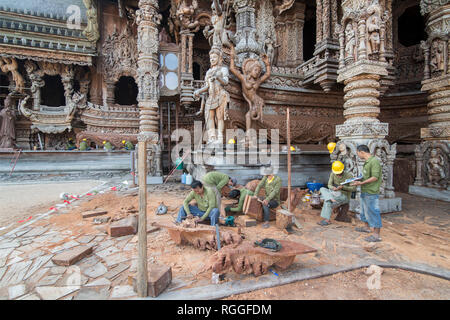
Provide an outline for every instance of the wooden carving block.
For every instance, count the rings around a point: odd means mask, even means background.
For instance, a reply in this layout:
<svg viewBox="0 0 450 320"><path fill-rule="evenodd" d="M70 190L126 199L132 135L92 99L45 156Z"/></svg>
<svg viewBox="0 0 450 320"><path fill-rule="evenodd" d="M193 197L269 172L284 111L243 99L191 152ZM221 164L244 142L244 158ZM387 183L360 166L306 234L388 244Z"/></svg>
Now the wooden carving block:
<svg viewBox="0 0 450 320"><path fill-rule="evenodd" d="M172 272L171 267L160 265L161 266L155 265L149 266L148 279L148 296L155 297L159 296L170 284L172 280ZM132 284L135 291L137 291L137 284L136 277L132 277Z"/></svg>
<svg viewBox="0 0 450 320"><path fill-rule="evenodd" d="M107 214L107 211L103 210L91 210L93 211L88 211L81 213L83 218L84 219L88 218L95 217Z"/></svg>
<svg viewBox="0 0 450 320"><path fill-rule="evenodd" d="M111 223L109 227L109 233L111 237L119 237L129 235L136 234L138 225L138 220L137 216L130 216L126 218L112 223Z"/></svg>
<svg viewBox="0 0 450 320"><path fill-rule="evenodd" d="M288 198L288 188L286 187L281 187L280 192L280 200L283 202L287 200ZM292 191L291 192L292 194Z"/></svg>
<svg viewBox="0 0 450 320"><path fill-rule="evenodd" d="M224 197L228 197L229 193L231 192L231 188L227 185L226 185L222 188L221 192L221 196Z"/></svg>
<svg viewBox="0 0 450 320"><path fill-rule="evenodd" d="M236 204L236 200L232 199L223 199L221 202L221 206L220 210L222 215L225 216L227 215L225 211L225 207L229 206L234 207ZM228 215L233 215L240 214L242 213L230 212L229 211Z"/></svg>
<svg viewBox="0 0 450 320"><path fill-rule="evenodd" d="M63 252L57 255L52 258L52 262L57 265L62 266L69 266L79 261L85 257L92 253L93 249L92 250L92 246L79 246L74 248L73 248Z"/></svg>
<svg viewBox="0 0 450 320"><path fill-rule="evenodd" d="M280 229L285 229L289 226L293 224L293 213L292 215L289 211L279 208L276 212L276 227Z"/></svg>

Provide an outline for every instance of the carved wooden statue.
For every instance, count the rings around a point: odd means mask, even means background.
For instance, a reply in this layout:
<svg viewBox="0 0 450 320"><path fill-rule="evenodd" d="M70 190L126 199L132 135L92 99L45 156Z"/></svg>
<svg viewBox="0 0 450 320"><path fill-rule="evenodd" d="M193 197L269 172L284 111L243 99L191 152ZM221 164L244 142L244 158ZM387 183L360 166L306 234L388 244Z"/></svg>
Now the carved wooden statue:
<svg viewBox="0 0 450 320"><path fill-rule="evenodd" d="M246 59L243 63L242 70L243 68L243 74L236 68L234 60L236 56L234 47L232 47L230 63L230 70L241 82L243 95L249 106L249 110L246 114L246 129L248 133L251 128L252 121L262 121L263 114L264 100L256 93L262 83L270 77L271 73L271 67L268 55L263 55L263 60L266 66L266 73L261 77L262 67L258 60L254 59Z"/></svg>
<svg viewBox="0 0 450 320"><path fill-rule="evenodd" d="M356 62L356 44L355 31L353 30L352 23L348 22L345 29L345 58L350 57L352 57Z"/></svg>
<svg viewBox="0 0 450 320"><path fill-rule="evenodd" d="M213 47L210 53L210 59L211 67L207 72L205 78L205 85L203 88L199 89L194 92L194 98L198 98L201 93L208 92L208 96L206 102L202 103L202 109L205 108L205 122L207 123L208 133L208 142L214 142L217 140L223 143L224 125L224 120L226 120L226 109L230 99L228 92L223 88L228 84L229 78L229 71L227 67L222 65L222 55L220 49ZM218 136L216 140L216 128L217 123ZM204 110L200 110L200 113Z"/></svg>
<svg viewBox="0 0 450 320"><path fill-rule="evenodd" d="M273 65L275 58L275 49L281 46L282 45L275 45L275 43L271 36L269 35L266 39L264 43L265 45L265 51L267 55L269 58L270 64Z"/></svg>
<svg viewBox="0 0 450 320"><path fill-rule="evenodd" d="M15 113L14 106L12 100L11 95L8 95L5 100L5 105L0 114L1 123L0 132L0 149L4 148L8 149L11 148L15 148Z"/></svg>
<svg viewBox="0 0 450 320"><path fill-rule="evenodd" d="M426 164L426 168L428 172L428 185L431 186L436 186L440 187L442 181L446 179L444 178L446 177L444 168L445 164L444 158L438 153L437 149L432 149L430 153L430 157Z"/></svg>
<svg viewBox="0 0 450 320"><path fill-rule="evenodd" d="M431 59L430 63L431 69L432 72L444 70L444 46L442 41L438 39L432 42L431 47Z"/></svg>
<svg viewBox="0 0 450 320"><path fill-rule="evenodd" d="M198 7L198 4L196 0L193 0L191 5L187 5L186 0L183 0L179 5L176 14L180 22L182 31L183 30L188 30L193 33L197 32L200 29L200 25L199 21L195 21L195 16L194 18L195 11Z"/></svg>
<svg viewBox="0 0 450 320"><path fill-rule="evenodd" d="M338 148L339 152L339 154L337 158L337 160L342 162L344 165L345 171L350 173L355 177L358 175L356 163L351 157L351 156L348 151L346 146L345 143L341 143Z"/></svg>
<svg viewBox="0 0 450 320"><path fill-rule="evenodd" d="M367 45L368 50L368 54L378 53L380 48L380 27L381 21L380 8L376 0L368 9L369 16L366 23L367 31L368 47Z"/></svg>
<svg viewBox="0 0 450 320"><path fill-rule="evenodd" d="M18 64L16 60L17 59L11 58L2 57L0 60L0 69L5 73L11 72L12 74L13 80L15 83L16 88L15 89L16 92L23 93L23 92L25 88L25 83L24 79L18 70Z"/></svg>
<svg viewBox="0 0 450 320"><path fill-rule="evenodd" d="M227 12L223 9L221 4L219 4L218 0L213 0L211 8L213 13L211 19L212 27L209 26L205 27L204 32L205 37L207 38L211 46L216 46L220 48L223 46L229 47L231 46L230 37L230 31L227 30Z"/></svg>
<svg viewBox="0 0 450 320"><path fill-rule="evenodd" d="M288 10L292 7L295 2L295 0L283 0L280 4L276 5L274 9L274 15L276 16L281 15L284 11Z"/></svg>
<svg viewBox="0 0 450 320"><path fill-rule="evenodd" d="M97 9L94 4L92 0L83 0L84 3L87 10L86 12L88 23L86 29L83 31L83 35L89 40L93 42L97 42L100 37L99 29L98 26Z"/></svg>

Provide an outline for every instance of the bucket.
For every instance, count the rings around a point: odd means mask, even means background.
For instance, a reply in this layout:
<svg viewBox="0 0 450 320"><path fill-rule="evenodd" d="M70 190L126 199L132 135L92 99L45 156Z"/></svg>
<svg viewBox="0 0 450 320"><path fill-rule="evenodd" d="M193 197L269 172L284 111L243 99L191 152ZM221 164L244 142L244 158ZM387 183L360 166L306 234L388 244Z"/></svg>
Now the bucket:
<svg viewBox="0 0 450 320"><path fill-rule="evenodd" d="M181 182L182 184L186 184L186 175L187 177L186 173L183 173L181 176Z"/></svg>
<svg viewBox="0 0 450 320"><path fill-rule="evenodd" d="M193 181L193 179L192 175L188 174L186 177L186 185L191 185Z"/></svg>

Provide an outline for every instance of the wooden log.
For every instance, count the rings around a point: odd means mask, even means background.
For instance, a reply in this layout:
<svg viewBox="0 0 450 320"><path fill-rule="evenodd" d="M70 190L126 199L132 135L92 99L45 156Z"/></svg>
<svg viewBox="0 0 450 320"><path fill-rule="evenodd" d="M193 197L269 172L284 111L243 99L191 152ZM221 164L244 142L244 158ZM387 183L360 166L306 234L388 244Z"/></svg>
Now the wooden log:
<svg viewBox="0 0 450 320"><path fill-rule="evenodd" d="M138 235L138 255L137 278L136 290L139 297L147 297L148 277L147 254L147 202L147 149L146 151L147 143L144 139L143 141L139 141L138 153L139 151L138 160L138 171L139 175L138 179L139 187L139 212Z"/></svg>

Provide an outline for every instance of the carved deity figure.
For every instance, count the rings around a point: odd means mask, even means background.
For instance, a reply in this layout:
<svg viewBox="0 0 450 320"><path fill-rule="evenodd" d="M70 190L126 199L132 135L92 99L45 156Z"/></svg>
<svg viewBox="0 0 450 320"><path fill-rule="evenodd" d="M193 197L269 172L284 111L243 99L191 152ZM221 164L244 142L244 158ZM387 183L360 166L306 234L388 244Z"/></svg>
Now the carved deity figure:
<svg viewBox="0 0 450 320"><path fill-rule="evenodd" d="M5 73L11 72L13 79L15 83L15 91L20 93L24 93L23 92L25 88L25 83L24 79L18 70L18 64L16 60L17 59L11 58L2 57L1 59L0 57L0 69Z"/></svg>
<svg viewBox="0 0 450 320"><path fill-rule="evenodd" d="M183 0L179 5L176 14L180 22L182 31L183 30L188 30L193 33L197 32L200 28L200 26L199 21L195 21L194 18L195 11L198 7L198 4L196 0L193 0L191 5L187 5L186 0Z"/></svg>
<svg viewBox="0 0 450 320"><path fill-rule="evenodd" d="M268 55L263 55L262 59L266 67L266 73L261 77L262 67L258 60L249 58L244 61L242 66L243 74L236 67L234 62L236 55L234 46L232 47L230 61L230 71L241 81L243 96L249 105L249 109L246 115L246 129L248 134L251 127L252 121L258 121L262 120L263 114L264 100L256 93L262 83L270 77L271 73L271 67Z"/></svg>
<svg viewBox="0 0 450 320"><path fill-rule="evenodd" d="M430 153L430 157L426 163L426 167L428 176L428 186L441 186L442 181L444 181L446 176L444 168L445 162L443 157L436 149L432 149Z"/></svg>
<svg viewBox="0 0 450 320"><path fill-rule="evenodd" d="M165 28L162 28L162 29L159 34L159 42L162 43L171 43L171 39Z"/></svg>
<svg viewBox="0 0 450 320"><path fill-rule="evenodd" d="M346 26L345 31L345 58L350 57L352 57L355 61L356 59L356 43L355 32L352 26L352 22L348 22Z"/></svg>
<svg viewBox="0 0 450 320"><path fill-rule="evenodd" d="M205 26L204 32L205 38L207 38L211 46L215 46L221 48L222 46L231 47L230 36L230 31L227 30L227 14L217 0L213 0L212 6L211 7L212 11L212 15L211 20L212 26ZM223 3L226 4L226 1Z"/></svg>
<svg viewBox="0 0 450 320"><path fill-rule="evenodd" d="M432 72L444 70L444 47L443 42L437 39L432 42L431 49L431 59L430 63L431 69Z"/></svg>
<svg viewBox="0 0 450 320"><path fill-rule="evenodd" d="M275 49L281 46L279 45L275 45L275 43L271 36L268 36L264 42L266 55L269 57L269 62L270 60L271 65L273 65L275 57Z"/></svg>
<svg viewBox="0 0 450 320"><path fill-rule="evenodd" d="M380 37L381 15L381 8L378 0L373 0L367 9L367 12L369 15L366 22L367 34L367 47L369 55L379 52L380 48Z"/></svg>
<svg viewBox="0 0 450 320"><path fill-rule="evenodd" d="M380 195L384 196L385 194L386 187L386 183L388 179L388 174L389 174L388 170L387 161L387 155L385 151L381 148L377 148L375 152L375 157L380 161L382 168L382 181L380 187Z"/></svg>
<svg viewBox="0 0 450 320"><path fill-rule="evenodd" d="M210 52L210 59L211 67L207 72L205 78L205 85L203 88L199 89L194 92L194 98L198 98L203 92L208 92L208 96L207 99L202 101L202 107L199 114L204 111L208 130L208 143L219 141L219 143L223 142L224 126L224 122L227 117L227 107L230 100L229 94L224 87L228 84L229 78L229 71L227 67L222 65L222 54L219 48L213 47ZM217 125L218 136L216 139L216 123Z"/></svg>
<svg viewBox="0 0 450 320"><path fill-rule="evenodd" d="M97 42L100 37L100 35L98 25L97 10L92 0L83 0L84 3L87 10L86 12L88 23L86 28L83 32L83 35L89 40L93 42Z"/></svg>
<svg viewBox="0 0 450 320"><path fill-rule="evenodd" d="M348 151L346 146L345 143L341 143L338 148L339 152L339 154L337 158L337 160L343 163L346 172L350 172L355 178L358 175L356 163L352 160L351 156Z"/></svg>
<svg viewBox="0 0 450 320"><path fill-rule="evenodd" d="M4 102L5 106L0 113L0 125L1 123L0 132L0 149L5 148L15 148L15 113L14 106L12 100L11 95L8 95Z"/></svg>

